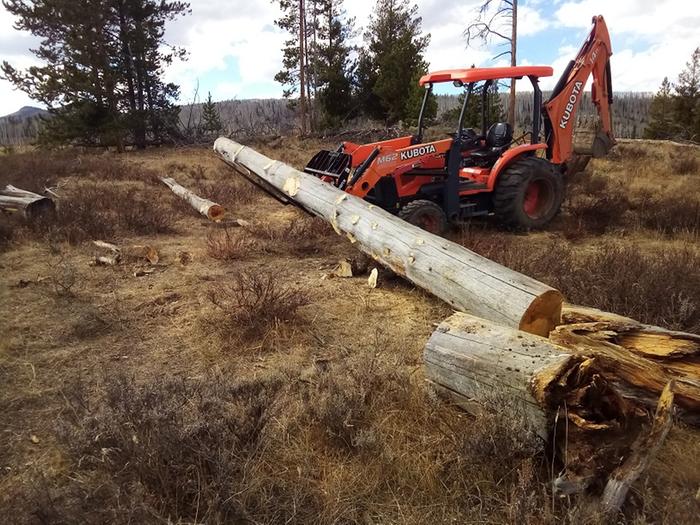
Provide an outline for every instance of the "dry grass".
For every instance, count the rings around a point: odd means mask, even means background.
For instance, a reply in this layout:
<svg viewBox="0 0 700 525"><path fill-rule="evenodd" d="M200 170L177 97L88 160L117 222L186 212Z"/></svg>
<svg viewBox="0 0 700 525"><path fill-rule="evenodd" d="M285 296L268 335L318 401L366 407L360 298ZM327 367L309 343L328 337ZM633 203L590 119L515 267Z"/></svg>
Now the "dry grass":
<svg viewBox="0 0 700 525"><path fill-rule="evenodd" d="M695 248L672 246L648 246L643 249L623 239L589 244L584 250L559 239L540 239L536 242L524 237L503 234L496 236L489 230L470 228L462 231L455 240L478 253L559 289L570 302L591 306L635 318L643 322L696 333L700 333L700 275L696 270L700 265L700 253Z"/></svg>
<svg viewBox="0 0 700 525"><path fill-rule="evenodd" d="M327 249L329 242L336 242L336 236L331 226L324 220L304 214L300 214L283 224L267 222L254 224L249 230L265 243L264 248L268 253L290 254L299 257L313 256L323 252Z"/></svg>
<svg viewBox="0 0 700 525"><path fill-rule="evenodd" d="M0 237L11 243L0 256L3 273L0 366L0 514L18 523L511 523L515 524L604 523L582 500L553 500L549 484L554 466L527 426L521 406L495 391L492 399L502 410L473 417L456 409L425 386L421 354L426 337L449 312L441 302L396 279L369 291L363 279L321 279L325 267L357 251L326 224L269 199L202 150L150 150L101 168L108 181L93 169L114 155L79 162L94 167L71 177L78 163L67 153L58 153L56 181L67 205L48 258L57 271L46 266L45 244L34 241L49 232L0 220ZM573 182L561 223L545 234L515 235L484 225L457 234L459 240L477 251L560 288L569 299L675 328L700 330L699 250L682 244L692 235L692 220L669 228L674 212L639 204L645 191L658 189L652 197L698 199L692 175L671 174L658 185L659 166L669 164L671 150L624 144L612 158L593 161L583 179ZM700 483L698 432L676 426L650 471L635 486L620 523L694 523L699 508L694 496ZM94 237L128 236L130 244L157 244L163 263L152 275L134 277L128 267L88 267L89 249L79 243ZM233 216L251 220L250 228L222 230L200 219L151 175L170 174L187 186L227 206ZM267 154L301 166L319 144L294 140L264 144ZM99 209L81 208L79 196L87 192L100 203ZM59 268L61 259L76 269L74 287ZM70 294L56 294L53 281L66 282ZM177 225L177 235L153 233ZM255 243L254 258L246 250L246 242ZM154 204L153 213L139 207ZM177 262L187 252L187 264Z"/></svg>

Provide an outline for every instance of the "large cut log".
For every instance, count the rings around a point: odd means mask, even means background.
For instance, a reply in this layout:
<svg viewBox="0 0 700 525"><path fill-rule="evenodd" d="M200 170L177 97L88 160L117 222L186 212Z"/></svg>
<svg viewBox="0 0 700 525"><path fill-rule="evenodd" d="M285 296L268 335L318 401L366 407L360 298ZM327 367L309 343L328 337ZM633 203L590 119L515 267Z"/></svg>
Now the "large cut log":
<svg viewBox="0 0 700 525"><path fill-rule="evenodd" d="M376 260L447 302L456 309L472 313L481 317L534 334L546 335L560 322L562 297L559 292L540 282L502 266L459 245L420 229L363 200L348 194L329 184L226 138L219 138L213 147L223 160L248 177L256 178L284 199L290 199L311 213L330 222L334 229Z"/></svg>
<svg viewBox="0 0 700 525"><path fill-rule="evenodd" d="M0 210L7 212L19 212L27 218L32 219L55 212L55 205L53 201L46 197L8 184L3 190L0 190Z"/></svg>
<svg viewBox="0 0 700 525"><path fill-rule="evenodd" d="M177 183L173 178L161 178L161 181L165 184L179 197L187 202L202 215L213 221L218 222L224 218L225 210L222 206L207 199L200 197L191 191Z"/></svg>
<svg viewBox="0 0 700 525"><path fill-rule="evenodd" d="M503 404L515 402L525 414L527 423L545 440L551 432L553 421L559 407L567 405L567 419L584 430L607 430L617 426L627 415L627 406L600 375L594 362L585 356L577 355L543 337L526 333L466 314L457 312L441 323L431 336L425 347L424 356L426 376L439 390L445 392L459 405L471 412L476 408L501 412Z"/></svg>

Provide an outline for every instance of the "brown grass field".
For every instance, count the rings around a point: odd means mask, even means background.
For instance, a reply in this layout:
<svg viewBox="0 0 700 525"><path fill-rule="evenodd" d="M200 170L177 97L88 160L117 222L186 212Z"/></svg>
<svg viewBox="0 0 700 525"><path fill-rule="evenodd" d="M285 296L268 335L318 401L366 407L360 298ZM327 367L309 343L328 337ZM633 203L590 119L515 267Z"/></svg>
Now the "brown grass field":
<svg viewBox="0 0 700 525"><path fill-rule="evenodd" d="M52 185L61 197L57 217L36 224L0 215L0 523L322 523L494 523L530 524L601 523L591 499L552 497L548 482L557 470L531 437L513 432L523 414L504 400L502 413L472 417L438 398L425 384L420 353L435 324L451 313L444 303L384 270L377 289L367 288L368 261L326 224L267 196L203 149L158 149L122 155L70 152L13 154L0 157L0 182L36 191ZM621 143L605 160L596 160L569 184L565 209L547 231L527 234L504 231L488 219L451 231L450 237L478 252L559 288L571 302L594 306L670 328L700 333L700 152L699 148L643 142ZM696 523L700 514L700 433L677 422L651 468L634 487L618 523ZM165 175L226 206L231 216L250 222L243 227L213 225L198 215L157 180ZM92 266L96 238L123 246L152 245L161 259L155 266L128 255L116 266ZM300 167L323 142L276 139L252 145L264 153ZM347 279L327 277L342 258L352 261L358 276Z"/></svg>

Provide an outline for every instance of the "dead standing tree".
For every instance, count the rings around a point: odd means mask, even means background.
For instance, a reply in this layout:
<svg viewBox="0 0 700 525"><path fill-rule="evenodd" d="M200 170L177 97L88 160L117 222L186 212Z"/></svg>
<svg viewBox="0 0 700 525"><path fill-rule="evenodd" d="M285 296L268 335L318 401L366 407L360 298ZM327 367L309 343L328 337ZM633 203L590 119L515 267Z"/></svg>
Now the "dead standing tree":
<svg viewBox="0 0 700 525"><path fill-rule="evenodd" d="M499 45L508 47L508 49L494 56L493 60L510 54L510 66L516 66L517 50L517 0L485 0L479 8L479 12L476 21L469 25L464 33L467 40L467 48L475 41L486 44L494 37L504 41ZM516 79L511 79L508 107L508 121L511 126L515 127L516 91ZM506 33L510 25L510 36Z"/></svg>

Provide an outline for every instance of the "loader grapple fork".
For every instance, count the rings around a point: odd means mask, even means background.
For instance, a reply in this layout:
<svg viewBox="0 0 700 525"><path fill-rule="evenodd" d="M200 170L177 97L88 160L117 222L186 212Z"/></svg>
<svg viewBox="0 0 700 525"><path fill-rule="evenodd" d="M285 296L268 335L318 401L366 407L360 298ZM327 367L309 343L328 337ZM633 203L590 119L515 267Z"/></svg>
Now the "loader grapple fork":
<svg viewBox="0 0 700 525"><path fill-rule="evenodd" d="M343 187L351 171L352 161L351 155L345 153L334 151L322 150L316 153L304 169L305 172L321 178L327 177L331 179L334 186L339 187Z"/></svg>

